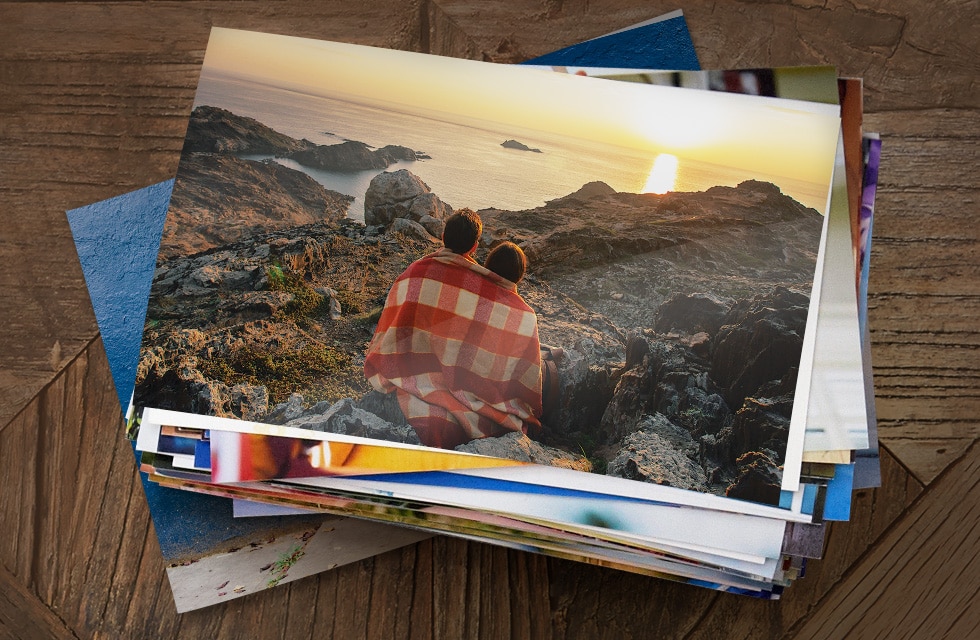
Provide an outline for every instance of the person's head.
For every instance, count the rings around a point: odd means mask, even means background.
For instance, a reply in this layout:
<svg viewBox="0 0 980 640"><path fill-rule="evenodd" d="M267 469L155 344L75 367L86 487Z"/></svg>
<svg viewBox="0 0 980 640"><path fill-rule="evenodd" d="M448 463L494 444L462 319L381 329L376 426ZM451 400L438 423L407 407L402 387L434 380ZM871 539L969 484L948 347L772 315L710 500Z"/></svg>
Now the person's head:
<svg viewBox="0 0 980 640"><path fill-rule="evenodd" d="M527 267L527 259L522 249L512 242L503 242L492 249L487 256L484 265L487 269L516 284L523 280Z"/></svg>
<svg viewBox="0 0 980 640"><path fill-rule="evenodd" d="M446 221L443 234L443 242L445 247L457 254L464 255L470 254L475 250L483 229L482 220L476 212L466 208L462 208L453 213Z"/></svg>

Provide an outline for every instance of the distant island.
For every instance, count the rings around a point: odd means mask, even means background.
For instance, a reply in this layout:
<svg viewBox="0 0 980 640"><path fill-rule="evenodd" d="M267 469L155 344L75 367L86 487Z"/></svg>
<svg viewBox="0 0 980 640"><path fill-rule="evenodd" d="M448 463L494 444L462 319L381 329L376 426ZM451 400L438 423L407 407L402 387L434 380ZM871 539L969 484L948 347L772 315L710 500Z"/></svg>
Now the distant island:
<svg viewBox="0 0 980 640"><path fill-rule="evenodd" d="M528 151L538 153L544 153L539 149L530 147L522 143L512 139L508 139L500 145L506 148L524 151Z"/></svg>

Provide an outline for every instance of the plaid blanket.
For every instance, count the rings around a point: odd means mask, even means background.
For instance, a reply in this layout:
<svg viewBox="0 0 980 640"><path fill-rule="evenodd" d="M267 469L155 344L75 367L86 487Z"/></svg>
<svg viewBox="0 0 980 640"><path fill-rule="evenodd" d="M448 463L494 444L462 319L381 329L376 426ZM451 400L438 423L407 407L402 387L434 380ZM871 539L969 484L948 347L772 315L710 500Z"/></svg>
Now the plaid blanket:
<svg viewBox="0 0 980 640"><path fill-rule="evenodd" d="M413 263L393 284L366 355L364 370L369 383L380 392L396 392L400 407L426 446L450 448L477 438L502 435L510 431L528 432L539 427L542 405L540 345L535 314L516 291L517 286L464 257L443 249Z"/></svg>

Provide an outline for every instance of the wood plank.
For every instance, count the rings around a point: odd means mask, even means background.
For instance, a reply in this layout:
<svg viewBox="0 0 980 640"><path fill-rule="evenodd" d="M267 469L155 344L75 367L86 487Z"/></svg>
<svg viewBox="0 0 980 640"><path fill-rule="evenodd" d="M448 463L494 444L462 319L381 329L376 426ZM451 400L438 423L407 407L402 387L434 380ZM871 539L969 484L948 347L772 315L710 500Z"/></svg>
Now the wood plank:
<svg viewBox="0 0 980 640"><path fill-rule="evenodd" d="M402 590L400 580L392 580L393 576L405 576L406 565L402 562L403 554L395 551L373 557L371 580L368 590L371 605L366 623L365 637L378 640L404 638L407 630L407 620L403 620L399 615L402 611Z"/></svg>
<svg viewBox="0 0 980 640"><path fill-rule="evenodd" d="M283 628L283 637L309 640L324 635L321 628L316 621L318 610L319 589L321 581L316 575L289 584L290 589L289 593L288 606L286 610L287 615Z"/></svg>
<svg viewBox="0 0 980 640"><path fill-rule="evenodd" d="M76 457L61 447L65 408L68 386L79 384L81 378L77 373L87 367L87 359L83 351L75 362L53 380L38 398L39 421L37 434L38 462L35 500L39 505L48 502L53 506L62 504L61 499L68 498L59 489L71 483L63 483L61 464L51 464ZM60 519L60 509L38 508L32 527L34 531L34 545L31 572L31 581L45 602L51 602L56 587L50 579L57 575L59 542L65 533L64 523Z"/></svg>
<svg viewBox="0 0 980 640"><path fill-rule="evenodd" d="M74 638L79 638L61 620L32 593L26 589L21 581L0 565L0 640L22 640L26 638L60 640Z"/></svg>
<svg viewBox="0 0 980 640"><path fill-rule="evenodd" d="M134 554L142 548L142 542L131 529L142 523L141 530L145 533L146 520L136 524L126 518L132 500L142 498L134 493L134 471L132 455L127 445L116 437L117 446L107 445L101 455L109 457L104 486L88 488L99 493L102 499L94 513L83 521L83 529L76 542L88 551L75 551L88 559L84 577L85 592L82 596L78 613L86 629L117 629L125 615L125 602L118 601L132 591L132 577L130 563L134 561Z"/></svg>
<svg viewBox="0 0 980 640"><path fill-rule="evenodd" d="M974 113L978 105L971 104L957 108L953 108L943 105L932 107L910 109L882 107L864 115L863 124L865 131L885 133L887 140L895 136L931 140L946 140L955 143L957 139L967 136L976 137ZM900 166L896 165L893 170L902 170Z"/></svg>
<svg viewBox="0 0 980 640"><path fill-rule="evenodd" d="M131 598L140 583L139 569L143 566L141 560L144 552L150 523L148 509L136 506L144 500L142 485L135 471L134 461L127 445L123 442L122 451L116 458L119 462L118 480L114 483L126 487L125 499L120 499L118 514L112 517L119 535L110 575L107 571L107 596L99 622L99 630L107 637L118 637L119 632L125 630L128 621L139 615L142 603ZM105 536L100 525L99 536ZM117 526L121 520L123 527ZM123 440L120 433L118 439Z"/></svg>
<svg viewBox="0 0 980 640"><path fill-rule="evenodd" d="M39 450L37 435L40 427L39 414L39 402L35 399L27 405L6 430L0 433L0 460L6 481L0 504L0 527L5 533L0 538L0 559L9 572L28 586L32 581L32 566L35 556L35 543L34 528L38 510L43 506L38 501L38 462Z"/></svg>
<svg viewBox="0 0 980 640"><path fill-rule="evenodd" d="M216 640L222 640L243 637L251 629L263 637L272 638L284 638L283 631L287 614L288 602L291 591L284 589L270 589L262 592L262 597L253 599L241 598L231 600L221 605L223 609L222 624L218 633L214 636Z"/></svg>
<svg viewBox="0 0 980 640"><path fill-rule="evenodd" d="M975 416L980 406L980 368L976 355L980 339L975 320L980 311L980 231L973 221L976 214L976 127L967 123L979 115L973 109L945 109L868 114L867 128L885 131L872 254L869 309L880 438L922 482L929 483L978 438Z"/></svg>
<svg viewBox="0 0 980 640"><path fill-rule="evenodd" d="M806 576L797 580L779 601L763 601L731 594L720 594L709 605L695 627L684 637L709 639L723 637L735 640L763 638L788 638L793 636L791 630L803 618L811 613L842 578L856 560L866 553L922 492L922 486L885 450L882 454L882 487L874 490L863 490L855 493L851 521L830 524L826 535L824 559L808 563Z"/></svg>
<svg viewBox="0 0 980 640"><path fill-rule="evenodd" d="M188 1L175 3L59 2L0 2L0 75L3 79L0 169L0 213L5 231L0 247L0 286L7 302L0 309L0 425L6 425L25 403L95 336L96 327L64 215L64 211L173 177L211 24L407 49L418 48L418 7L395 0L354 5L338 0L317 3L283 2L270 3L255 1L240 3Z"/></svg>
<svg viewBox="0 0 980 640"><path fill-rule="evenodd" d="M412 554L412 568L411 573L413 577L411 595L408 638L433 637L435 629L433 607L434 600L433 587L434 582L433 577L435 569L432 562L433 548L433 539L428 539L414 546Z"/></svg>
<svg viewBox="0 0 980 640"><path fill-rule="evenodd" d="M628 593L638 587L632 583L635 579L643 583L642 587L643 591L649 593L651 588L657 589L658 587L663 588L668 584L663 582L637 576L624 577L617 572L592 568L585 568L573 563L564 563L560 561L548 561L554 565L561 565L560 569L575 574L584 570L587 574L591 572L597 572L607 574L608 577L604 577L598 580L594 580L594 576L586 575L584 581L580 575L578 579L587 584L597 584L601 587L607 581L616 587L616 591L622 590ZM161 584L159 576L163 574L158 565L154 568L154 562L159 560L155 553L152 562L140 563L144 570L139 573L146 571L157 574L157 585ZM118 458L116 464L123 466L127 469L128 473L131 474L132 468L132 461L129 455L128 449L123 444L123 452L127 455ZM472 556L472 550L469 550L471 555L466 563L471 570L477 568L481 565L483 560L481 554L487 551L478 551L475 556ZM145 509L145 506L139 501L130 502L131 506L131 514L125 519L130 522L135 516L138 521L140 519L132 513L132 509ZM456 541L445 540L440 543L456 547L458 551L463 551L467 549L467 544ZM130 593L129 588L129 584L124 582L121 586L117 583L114 593L125 594L128 599ZM134 628L128 626L141 620L138 613L132 610L128 610L128 622L127 628ZM893 509L903 503L903 499L894 499L894 496L885 503ZM591 588L587 590L583 591L578 595L587 600L592 600L595 594ZM471 597L481 592L485 588L481 585L471 583ZM875 508L871 508L866 510L874 512L880 517L882 513L887 510L880 505ZM591 610L593 616L599 616L601 601L598 601ZM576 618L576 623L575 628L589 628L584 619L580 620ZM161 596L163 601L167 602L169 607L173 605L169 599L169 595L164 588ZM560 607L556 615L559 620L568 615L568 609L562 611ZM594 619L598 628L598 622L613 624L612 620L605 620L605 616ZM104 627L108 638L118 630L108 626ZM685 608L679 607L671 609L675 618L678 611L683 611ZM119 606L119 600L115 600L117 605L111 605L112 599L110 599L109 613L111 614L114 606ZM486 599L477 596L472 602L478 604ZM64 392L64 387L59 385L51 388L54 390L59 390ZM610 594L608 589L602 589L608 598L611 595L615 598L615 594ZM79 359L78 366L81 367L86 363L86 359ZM109 620L120 618L116 615L107 616ZM692 589L692 593L698 593L703 595L705 592ZM150 619L158 621L162 617L158 615ZM575 606L576 614L581 613L580 607ZM151 536L146 545L154 544ZM560 584L564 585L569 584L563 580L559 580ZM124 560L121 564L124 566L131 564ZM836 554L832 557L841 558L845 556ZM348 631L355 630L349 626L344 628ZM806 580L796 587L798 588L807 583ZM893 482L887 482L885 486L892 486ZM140 589L136 588L133 593L140 593ZM651 620L643 620L644 623L651 623ZM877 527L883 526L879 520ZM364 571L364 567L360 567L359 572ZM861 508L859 502L855 509ZM133 486L137 492L139 488L134 485ZM122 547L116 551L125 551ZM686 609L691 609L689 602ZM606 612L606 615L612 616L613 614ZM589 611L590 609L586 608L582 611ZM163 634L159 637L162 637L170 634ZM858 500L860 501L861 497L859 493ZM150 548L154 548L158 554L158 550L151 546ZM480 576L480 571L475 573ZM886 478L888 468L886 466ZM493 550L494 552L501 551L502 550ZM581 627L584 623L587 627ZM521 556L527 555L525 554L518 554ZM138 536L133 537L134 541ZM231 617L238 617L236 614ZM886 461L888 459L886 453ZM384 574L388 574L387 570ZM814 577L811 574L810 578ZM551 588L554 589L554 584ZM143 601L143 598L138 599ZM103 554L96 554L101 556ZM147 620L141 619L145 622Z"/></svg>
<svg viewBox="0 0 980 640"><path fill-rule="evenodd" d="M653 17L658 11L637 0L629 1L574 2L547 0L523 0L494 3L472 1L439 0L426 3L429 51L436 54L503 63L519 62Z"/></svg>
<svg viewBox="0 0 980 640"><path fill-rule="evenodd" d="M644 630L656 630L656 636L663 638L684 638L697 629L703 617L722 595L717 592L649 577L565 561L549 560L549 574L554 638L617 638L644 637Z"/></svg>
<svg viewBox="0 0 980 640"><path fill-rule="evenodd" d="M823 610L838 612L833 616L815 616L800 628L799 637L811 638L872 637L893 638L950 637L954 626L975 630L980 618L980 559L974 551L980 547L980 446L974 445L967 454L930 488L923 500L918 501L872 551L851 569L847 577L838 584L822 605ZM935 567L948 567L937 576Z"/></svg>
<svg viewBox="0 0 980 640"><path fill-rule="evenodd" d="M81 417L65 422L64 437L79 442L74 454L79 460L76 475L71 478L63 476L61 481L67 483L72 495L69 516L60 543L64 548L63 555L68 561L58 574L58 584L53 605L74 628L80 628L85 616L86 598L96 587L88 581L89 565L110 561L112 556L100 557L95 554L95 537L100 514L105 504L105 495L111 479L109 472L114 450L126 444L119 440L121 417L118 401L111 383L111 376L101 343L97 341L89 346L81 357L75 361L75 366L82 368L80 402L71 408L71 413ZM109 523L110 527L121 528L122 522ZM68 427L78 430L73 434L69 434Z"/></svg>
<svg viewBox="0 0 980 640"><path fill-rule="evenodd" d="M938 439L938 440L962 438L972 440L980 438L980 426L974 421L965 420L950 423L935 421L918 420L913 422L902 419L897 419L889 422L887 426L889 433L889 438L895 441L903 439L914 440ZM940 450L940 454L946 453Z"/></svg>
<svg viewBox="0 0 980 640"><path fill-rule="evenodd" d="M883 442L894 453L917 479L925 485L929 485L976 442L977 438L934 438L922 437L910 438L898 437L888 429L889 435Z"/></svg>
<svg viewBox="0 0 980 640"><path fill-rule="evenodd" d="M967 2L946 2L937 7L910 2L888 4L834 0L825 3L783 4L746 2L721 3L710 0L691 0L682 7L703 69L772 67L808 64L834 64L842 74L865 78L865 111L947 108L976 108L974 37L969 28L975 12ZM595 36L677 6L669 4L654 8L642 0L521 0L490 4L471 0L437 0L430 11L432 52L490 60L511 61L542 54L575 41Z"/></svg>
<svg viewBox="0 0 980 640"><path fill-rule="evenodd" d="M855 562L874 547L911 504L923 494L923 485L904 467L902 462L887 448L881 450L882 487L875 489L862 489L852 495L851 521L830 523L825 541L823 559L808 563L806 576L785 595L780 607L785 608L782 627L788 637L792 637L791 629L803 618L820 606L827 593L845 576Z"/></svg>
<svg viewBox="0 0 980 640"><path fill-rule="evenodd" d="M137 576L130 593L132 604L126 612L125 620L120 621L118 629L137 637L158 638L179 637L178 629L182 620L176 613L172 592L164 568L165 564L160 551L159 544L150 524L148 533L140 546L139 541L129 543L140 548L139 559L134 568ZM145 500L135 499L131 501L128 518L145 519L148 515Z"/></svg>
<svg viewBox="0 0 980 640"><path fill-rule="evenodd" d="M873 296L869 301L869 313L879 327L900 327L905 330L901 332L893 330L895 337L909 337L908 332L915 331L923 335L915 336L919 339L927 339L937 331L945 332L956 335L963 343L976 344L975 324L971 324L967 311L972 307L980 304L980 296L957 293L938 292L934 293L901 291L885 292L878 282ZM878 342L882 343L886 339L885 330L876 326L875 330L879 331ZM879 264L873 260L871 265L875 268ZM975 365L972 370L977 370L980 366ZM897 284L896 278L891 284Z"/></svg>

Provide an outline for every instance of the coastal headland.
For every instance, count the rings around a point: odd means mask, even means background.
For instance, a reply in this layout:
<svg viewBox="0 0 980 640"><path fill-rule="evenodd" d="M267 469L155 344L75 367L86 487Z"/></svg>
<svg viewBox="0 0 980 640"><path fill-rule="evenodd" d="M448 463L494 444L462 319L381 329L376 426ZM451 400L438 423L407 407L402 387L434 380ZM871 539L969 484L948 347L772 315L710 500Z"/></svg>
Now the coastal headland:
<svg viewBox="0 0 980 640"><path fill-rule="evenodd" d="M751 181L689 193L642 194L618 192L598 180L542 206L522 211L480 209L485 228L477 258L505 239L518 243L529 257L529 273L518 289L538 315L541 342L561 347L559 403L538 443L518 434L472 442L464 450L530 460L772 503L776 501L822 218L767 182ZM362 376L363 355L391 283L412 261L440 247L441 224L454 210L410 170L382 171L396 161L416 158L417 151L393 145L376 149L355 141L323 146L285 136L254 120L209 107L197 107L191 121L154 279L138 376L136 403L416 443L416 436L387 399L370 390ZM244 159L248 154L270 154L306 165L382 169L365 194L364 224L346 217L352 195L329 191L306 174L275 162Z"/></svg>

